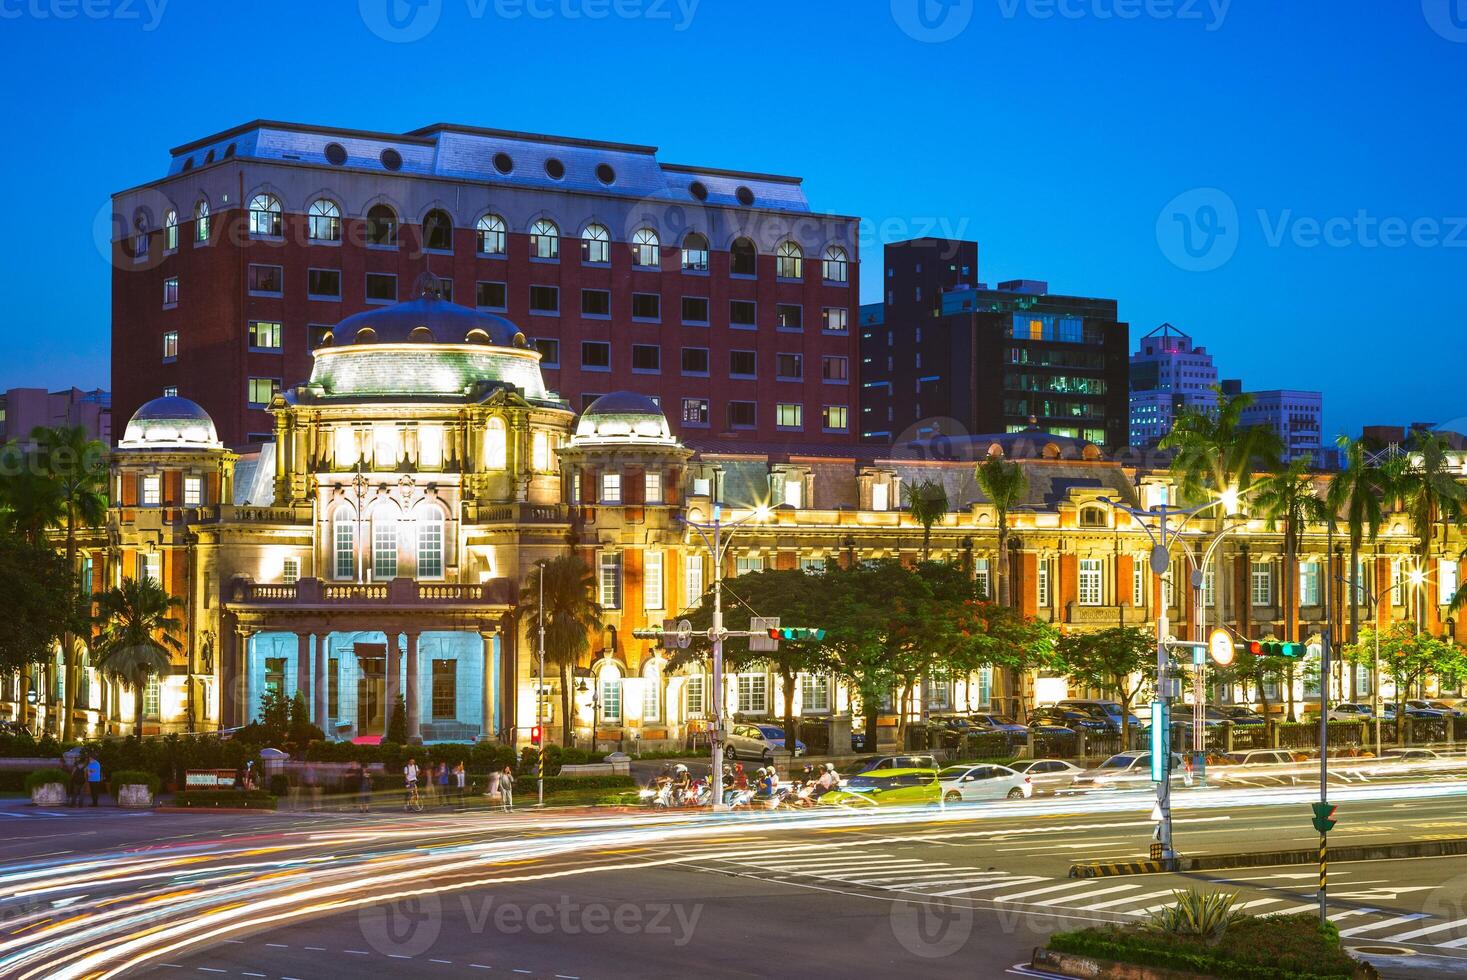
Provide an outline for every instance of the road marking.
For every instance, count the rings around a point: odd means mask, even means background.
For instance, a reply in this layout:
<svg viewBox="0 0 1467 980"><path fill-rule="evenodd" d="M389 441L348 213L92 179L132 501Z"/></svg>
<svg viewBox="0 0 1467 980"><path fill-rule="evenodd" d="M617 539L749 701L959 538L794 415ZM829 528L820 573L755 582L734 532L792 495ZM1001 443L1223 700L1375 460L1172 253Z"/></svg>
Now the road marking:
<svg viewBox="0 0 1467 980"><path fill-rule="evenodd" d="M1239 910L1244 910L1265 905L1276 904L1284 900L1277 898L1268 898L1249 901L1238 906Z"/></svg>
<svg viewBox="0 0 1467 980"><path fill-rule="evenodd" d="M472 968L486 970L492 969L492 967L488 965L480 964L476 963L472 963L468 965Z"/></svg>
<svg viewBox="0 0 1467 980"><path fill-rule="evenodd" d="M1340 931L1341 937L1350 937L1361 933L1403 924L1422 919L1426 917L1426 913L1414 913Z"/></svg>
<svg viewBox="0 0 1467 980"><path fill-rule="evenodd" d="M368 951L355 950L351 949L347 949L342 951L345 953L355 955L371 955Z"/></svg>
<svg viewBox="0 0 1467 980"><path fill-rule="evenodd" d="M969 887L932 893L936 897L948 897L997 888L1001 888L1016 884L1020 884L1030 881L1047 880L1040 876L1027 876L973 887Z"/></svg>
<svg viewBox="0 0 1467 980"><path fill-rule="evenodd" d="M1091 892L1086 897L1093 897L1117 892L1130 890L1140 886L1132 885L1120 885ZM1063 902L1068 901L1076 897L1072 895L1043 900L1032 904L1043 906L1056 906Z"/></svg>
<svg viewBox="0 0 1467 980"><path fill-rule="evenodd" d="M1082 911L1091 911L1102 910L1137 901L1147 901L1165 895L1173 895L1173 889L1159 891L1127 896L1122 898L1094 904L1082 906L1076 909Z"/></svg>
<svg viewBox="0 0 1467 980"><path fill-rule="evenodd" d="M1461 918L1387 937L1386 941L1398 942L1410 940L1417 937L1467 924L1467 918Z"/></svg>
<svg viewBox="0 0 1467 980"><path fill-rule="evenodd" d="M975 883L1005 879L1013 880L1014 876L1004 873L956 873L888 884L880 886L884 889L897 891L969 883Z"/></svg>
<svg viewBox="0 0 1467 980"><path fill-rule="evenodd" d="M1087 887L1092 883L1088 880L1074 880L1055 885L1030 890L1014 894L995 896L995 901L1012 901L1036 895L1059 891L1071 890ZM1134 885L1124 885L1125 888L1135 888L1140 886Z"/></svg>
<svg viewBox="0 0 1467 980"><path fill-rule="evenodd" d="M323 947L305 946L304 949L308 951L326 951L326 948Z"/></svg>
<svg viewBox="0 0 1467 980"><path fill-rule="evenodd" d="M199 972L221 973L226 973L226 970L218 968L198 967Z"/></svg>

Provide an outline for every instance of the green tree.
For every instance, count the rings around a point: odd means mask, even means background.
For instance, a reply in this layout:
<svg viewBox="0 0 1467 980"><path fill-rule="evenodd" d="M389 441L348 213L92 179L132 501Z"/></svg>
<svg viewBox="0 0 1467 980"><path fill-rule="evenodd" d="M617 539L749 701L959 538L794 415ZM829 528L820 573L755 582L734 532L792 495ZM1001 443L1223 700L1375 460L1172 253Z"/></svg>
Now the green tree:
<svg viewBox="0 0 1467 980"><path fill-rule="evenodd" d="M945 487L938 481L928 479L920 482L903 484L902 492L908 514L923 527L922 561L927 562L930 557L930 546L932 527L943 519L949 512L950 506Z"/></svg>
<svg viewBox="0 0 1467 980"><path fill-rule="evenodd" d="M47 529L59 525L65 512L59 488L42 470L34 454L22 454L12 442L3 447L4 459L16 461L15 469L0 479L0 522L4 529L20 537L33 546L43 545Z"/></svg>
<svg viewBox="0 0 1467 980"><path fill-rule="evenodd" d="M1175 450L1171 468L1185 497L1195 501L1207 501L1211 496L1231 489L1241 492L1250 487L1255 470L1273 470L1282 452L1282 441L1272 429L1242 425L1242 413L1253 403L1253 395L1246 393L1230 395L1215 387L1219 406L1214 410L1200 408L1179 413L1168 435L1159 442L1159 448Z"/></svg>
<svg viewBox="0 0 1467 980"><path fill-rule="evenodd" d="M1459 683L1467 674L1467 659L1456 643L1417 631L1408 623L1398 622L1379 632L1373 625L1362 631L1358 642L1346 647L1344 653L1347 660L1353 664L1371 666L1375 661L1378 639L1380 668L1393 680L1395 706L1394 737L1398 745L1402 739L1405 700L1410 697L1411 688L1429 674L1448 682Z"/></svg>
<svg viewBox="0 0 1467 980"><path fill-rule="evenodd" d="M121 584L95 596L99 631L95 644L98 657L97 665L103 672L128 684L134 691L135 713L134 734L141 736L144 716L143 695L149 677L166 673L171 665L170 654L183 650L183 643L179 635L183 630L183 622L172 614L183 606L182 601L168 594L157 582L145 577L141 579L125 578Z"/></svg>
<svg viewBox="0 0 1467 980"><path fill-rule="evenodd" d="M1028 478L1018 463L1008 462L997 456L991 456L976 467L976 478L980 488L995 508L998 550L996 572L998 605L1011 608L1009 553L1009 511L1023 500L1028 490ZM1019 674L1013 670L1005 673L1005 688L1015 707L1014 717L1019 717L1021 705L1019 695Z"/></svg>
<svg viewBox="0 0 1467 980"><path fill-rule="evenodd" d="M386 725L384 735L384 740L400 746L407 744L407 724L404 695L400 691L396 695L390 708L391 712Z"/></svg>
<svg viewBox="0 0 1467 980"><path fill-rule="evenodd" d="M1329 520L1336 528L1342 519L1346 529L1350 549L1349 596L1347 603L1349 610L1350 642L1359 642L1359 612L1356 595L1362 584L1357 581L1360 571L1360 553L1365 539L1375 540L1383 523L1383 503L1389 492L1387 476L1370 458L1367 447L1362 441L1342 435L1337 441L1343 455L1345 468L1333 477L1326 494Z"/></svg>
<svg viewBox="0 0 1467 980"><path fill-rule="evenodd" d="M1415 548L1420 567L1424 570L1435 545L1438 526L1445 532L1448 525L1461 526L1467 513L1467 487L1459 482L1459 469L1448 454L1449 447L1443 436L1424 431L1413 434L1409 452L1388 463L1385 467L1391 493L1409 517L1417 539ZM1455 610L1462 594L1460 589L1452 604Z"/></svg>
<svg viewBox="0 0 1467 980"><path fill-rule="evenodd" d="M1280 468L1264 477L1253 499L1253 503L1266 517L1271 528L1282 525L1284 565L1281 586L1285 640L1292 641L1298 640L1298 594L1299 572L1298 552L1302 536L1309 523L1326 520L1328 515L1309 470L1309 457L1304 457ZM1295 721L1295 705L1293 697L1293 683L1294 664L1292 660L1285 667L1285 691L1289 720Z"/></svg>
<svg viewBox="0 0 1467 980"><path fill-rule="evenodd" d="M10 532L0 530L0 595L5 596L5 624L0 633L0 669L7 672L20 671L33 664L51 661L57 642L66 630L76 628L71 621L76 602L73 584L61 556L48 547L37 546Z"/></svg>
<svg viewBox="0 0 1467 980"><path fill-rule="evenodd" d="M1099 689L1122 706L1122 745L1130 745L1129 720L1134 702L1148 684L1147 671L1155 666L1156 640L1148 630L1133 627L1117 626L1095 632L1066 634L1060 637L1056 649L1056 656L1062 670L1074 681L1083 687Z"/></svg>
<svg viewBox="0 0 1467 980"><path fill-rule="evenodd" d="M260 715L259 724L269 744L277 746L282 745L288 740L291 723L291 701L280 687L266 686L260 697Z"/></svg>
<svg viewBox="0 0 1467 980"><path fill-rule="evenodd" d="M602 628L602 610L596 600L596 579L590 569L575 555L563 555L536 566L521 589L517 617L529 636L532 656L537 654L541 621L540 591L541 575L544 581L544 647L546 660L560 672L561 699L562 741L567 747L573 745L572 679L576 665L589 648L589 636Z"/></svg>

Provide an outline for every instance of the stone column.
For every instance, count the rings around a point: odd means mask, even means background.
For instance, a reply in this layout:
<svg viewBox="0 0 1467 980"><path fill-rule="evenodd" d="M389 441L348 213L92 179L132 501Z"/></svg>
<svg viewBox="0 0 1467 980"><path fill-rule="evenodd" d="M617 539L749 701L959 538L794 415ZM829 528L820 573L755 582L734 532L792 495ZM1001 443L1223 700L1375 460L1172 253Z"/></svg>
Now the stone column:
<svg viewBox="0 0 1467 980"><path fill-rule="evenodd" d="M329 651L327 643L327 634L314 634L315 658L315 688L314 713L315 723L329 738L333 736L334 719L328 716L329 706Z"/></svg>
<svg viewBox="0 0 1467 980"><path fill-rule="evenodd" d="M236 655L236 670L232 685L233 690L227 693L233 703L235 716L233 724L242 726L250 722L251 641L255 631L247 628L239 628L237 632L238 640Z"/></svg>
<svg viewBox="0 0 1467 980"><path fill-rule="evenodd" d="M418 631L406 632L406 685L405 702L407 718L407 741L411 744L421 744L421 707L419 699L418 660Z"/></svg>
<svg viewBox="0 0 1467 980"><path fill-rule="evenodd" d="M311 671L311 634L307 632L296 633L298 643L296 681L296 691L303 699L308 709L312 702Z"/></svg>
<svg viewBox="0 0 1467 980"><path fill-rule="evenodd" d="M495 634L491 631L480 631L483 655L482 692L482 739L492 740L498 732L497 721L494 710L496 683L493 643Z"/></svg>
<svg viewBox="0 0 1467 980"><path fill-rule="evenodd" d="M386 687L384 711L384 737L390 726L392 713L395 709L396 702L400 688L400 671L401 663L397 632L387 632L386 637Z"/></svg>

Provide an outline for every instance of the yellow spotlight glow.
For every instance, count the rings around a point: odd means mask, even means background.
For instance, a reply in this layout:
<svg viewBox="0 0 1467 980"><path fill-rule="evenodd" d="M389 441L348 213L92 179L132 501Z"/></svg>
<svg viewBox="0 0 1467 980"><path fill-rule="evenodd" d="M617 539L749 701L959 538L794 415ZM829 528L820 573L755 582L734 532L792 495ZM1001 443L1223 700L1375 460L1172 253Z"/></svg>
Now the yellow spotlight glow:
<svg viewBox="0 0 1467 980"><path fill-rule="evenodd" d="M1230 486L1223 491L1220 497L1225 514L1229 516L1234 516L1239 512L1240 496L1237 488Z"/></svg>
<svg viewBox="0 0 1467 980"><path fill-rule="evenodd" d="M1424 583L1426 576L1425 572L1420 568L1415 568L1410 571L1408 575L1408 579L1411 585L1419 587Z"/></svg>

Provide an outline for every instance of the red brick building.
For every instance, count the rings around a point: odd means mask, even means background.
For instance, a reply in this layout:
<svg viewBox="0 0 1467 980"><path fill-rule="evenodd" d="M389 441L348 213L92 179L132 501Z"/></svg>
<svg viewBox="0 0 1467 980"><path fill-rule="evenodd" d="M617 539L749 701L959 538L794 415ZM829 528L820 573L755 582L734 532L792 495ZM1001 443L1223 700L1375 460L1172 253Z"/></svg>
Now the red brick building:
<svg viewBox="0 0 1467 980"><path fill-rule="evenodd" d="M172 393L195 400L211 414L226 445L269 438L268 395L309 377L312 347L343 317L412 297L432 272L455 302L507 316L542 349L546 383L579 410L601 393L627 389L655 396L680 437L841 444L854 440L859 384L855 323L858 307L857 219L811 211L798 178L660 163L655 148L444 125L394 135L257 121L173 149L165 178L114 194L113 387L122 418L153 397Z"/></svg>

